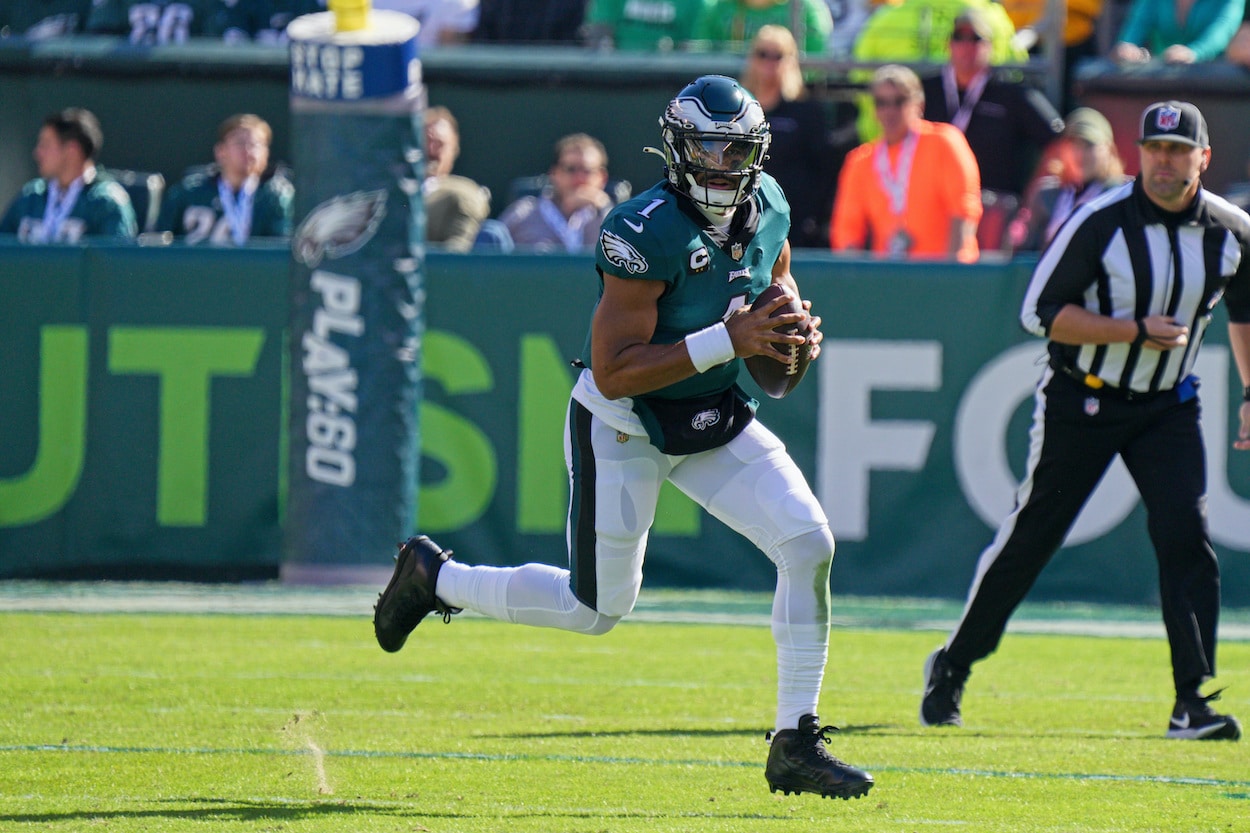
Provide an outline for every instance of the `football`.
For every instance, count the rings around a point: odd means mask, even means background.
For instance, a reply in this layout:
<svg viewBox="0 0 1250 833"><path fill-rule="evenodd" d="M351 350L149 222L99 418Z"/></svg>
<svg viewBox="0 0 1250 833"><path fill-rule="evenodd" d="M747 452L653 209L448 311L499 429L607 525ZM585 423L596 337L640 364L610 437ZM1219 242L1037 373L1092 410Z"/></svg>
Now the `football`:
<svg viewBox="0 0 1250 833"><path fill-rule="evenodd" d="M811 359L811 344L806 343L795 345L775 345L787 359L785 364L767 356L751 356L744 360L750 375L763 392L773 398L782 399L795 388L804 376ZM774 300L777 296L789 292L783 285L773 283L769 285L752 303L752 309L766 305ZM810 328L806 323L781 325L773 329L780 332L806 334ZM771 314L776 316L792 312L802 312L801 301L792 298L791 303L781 306Z"/></svg>

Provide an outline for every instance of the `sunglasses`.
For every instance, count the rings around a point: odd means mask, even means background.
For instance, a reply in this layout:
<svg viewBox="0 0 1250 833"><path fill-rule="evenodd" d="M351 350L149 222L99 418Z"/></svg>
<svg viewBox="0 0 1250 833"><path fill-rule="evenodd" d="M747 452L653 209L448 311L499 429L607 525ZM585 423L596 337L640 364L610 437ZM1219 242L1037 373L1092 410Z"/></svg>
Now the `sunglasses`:
<svg viewBox="0 0 1250 833"><path fill-rule="evenodd" d="M754 58L761 60L773 62L777 62L782 60L784 56L781 52L758 49L752 52Z"/></svg>
<svg viewBox="0 0 1250 833"><path fill-rule="evenodd" d="M895 108L899 108L905 105L909 100L908 96L885 97L880 97L874 96L873 99L874 106L878 109Z"/></svg>
<svg viewBox="0 0 1250 833"><path fill-rule="evenodd" d="M950 41L956 43L979 43L987 40L974 32L956 32L952 34Z"/></svg>

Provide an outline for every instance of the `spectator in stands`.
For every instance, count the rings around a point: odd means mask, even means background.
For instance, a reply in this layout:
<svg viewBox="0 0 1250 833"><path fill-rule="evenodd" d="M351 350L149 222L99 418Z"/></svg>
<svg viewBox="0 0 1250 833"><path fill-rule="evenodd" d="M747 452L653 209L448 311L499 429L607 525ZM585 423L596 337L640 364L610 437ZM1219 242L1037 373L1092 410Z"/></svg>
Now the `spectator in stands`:
<svg viewBox="0 0 1250 833"><path fill-rule="evenodd" d="M464 252L470 250L481 225L490 213L490 190L468 178L451 174L460 150L460 136L458 122L447 107L435 106L427 109L424 123L426 146L426 177L423 186L427 241L441 246L450 251Z"/></svg>
<svg viewBox="0 0 1250 833"><path fill-rule="evenodd" d="M1064 140L1070 144L1075 158L1075 176L1067 180L1062 174L1045 176L1039 180L1025 206L1013 221L1011 235L1014 248L1020 251L1037 251L1045 248L1061 226L1076 209L1131 179L1124 174L1124 167L1117 151L1111 124L1101 113L1090 108L1076 108L1065 120Z"/></svg>
<svg viewBox="0 0 1250 833"><path fill-rule="evenodd" d="M34 2L0 2L0 39L13 37L32 41L53 37L71 35L82 30L92 7L92 0L41 0Z"/></svg>
<svg viewBox="0 0 1250 833"><path fill-rule="evenodd" d="M585 12L586 0L480 0L479 22L471 37L473 41L491 43L525 43L574 44L580 42L580 34Z"/></svg>
<svg viewBox="0 0 1250 833"><path fill-rule="evenodd" d="M694 38L699 48L717 51L744 52L755 35L764 25L775 25L791 28L793 14L790 0L710 0L703 10L694 32ZM832 17L825 0L796 0L801 3L803 34L799 39L804 53L811 55L825 54L832 31Z"/></svg>
<svg viewBox="0 0 1250 833"><path fill-rule="evenodd" d="M701 13L710 0L651 0L642 4L631 0L590 0L586 16L585 39L590 46L628 51L668 51L685 48L691 39Z"/></svg>
<svg viewBox="0 0 1250 833"><path fill-rule="evenodd" d="M323 12L327 9L325 0L215 0L212 11L206 24L204 35L219 37L230 43L249 41L268 44L283 44L288 42L286 28L293 19L302 15Z"/></svg>
<svg viewBox="0 0 1250 833"><path fill-rule="evenodd" d="M1134 0L1119 36L1119 42L1112 48L1112 58L1122 63L1146 63L1155 55L1167 64L1188 64L1208 61L1221 57L1242 23L1246 0Z"/></svg>
<svg viewBox="0 0 1250 833"><path fill-rule="evenodd" d="M1225 51L1225 58L1230 62L1243 66L1250 67L1250 3L1247 3L1241 23Z"/></svg>
<svg viewBox="0 0 1250 833"><path fill-rule="evenodd" d="M209 30L208 23L216 17L215 0L95 0L84 30L92 34L126 36L132 45L153 46L185 43L188 38L209 35L219 36L221 32Z"/></svg>
<svg viewBox="0 0 1250 833"><path fill-rule="evenodd" d="M984 213L978 230L981 249L1002 249L1003 235L1020 202L1022 194L1042 150L1062 133L1063 120L1041 91L1020 83L995 79L989 64L994 32L983 12L970 6L955 18L950 39L950 58L939 74L923 81L925 120L950 123L963 132L977 160L980 173Z"/></svg>
<svg viewBox="0 0 1250 833"><path fill-rule="evenodd" d="M950 38L955 18L968 7L979 9L988 21L993 34L990 52L990 64L996 64L1027 61L1027 51L1014 43L1015 29L1004 8L993 0L904 0L896 5L882 5L868 20L861 29L853 50L854 60L862 62L944 63L949 59ZM881 129L874 116L875 110L869 97L864 96L859 99L860 111L858 123L860 139L866 142L878 136ZM863 74L852 77L863 80Z"/></svg>
<svg viewBox="0 0 1250 833"><path fill-rule="evenodd" d="M608 159L606 149L600 141L584 133L563 136L556 144L553 164L548 172L549 183L540 195L522 197L507 207L499 218L507 228L517 247L551 251L581 252L591 250L597 242L601 224L613 204L606 188L608 181Z"/></svg>
<svg viewBox="0 0 1250 833"><path fill-rule="evenodd" d="M0 220L0 234L15 234L20 241L30 243L77 243L88 237L134 239L137 233L137 224L131 201L124 188L97 168L95 160L103 144L103 134L98 120L90 111L80 108L69 108L44 118L33 153L40 177L26 183Z"/></svg>
<svg viewBox="0 0 1250 833"><path fill-rule="evenodd" d="M422 50L440 46L466 43L479 23L480 8L478 0L373 0L373 8L381 10L392 10L406 13L419 21L418 44Z"/></svg>
<svg viewBox="0 0 1250 833"><path fill-rule="evenodd" d="M1064 4L1066 13L1060 34L1064 45L1064 62L1060 86L1063 92L1065 111L1069 109L1070 83L1073 69L1080 60L1098 57L1099 50L1096 25L1103 13L1104 0L1067 0ZM1057 24L1046 15L1051 6L1050 0L1001 0L1017 31L1017 37L1024 37L1031 55L1042 54L1048 45L1047 39Z"/></svg>
<svg viewBox="0 0 1250 833"><path fill-rule="evenodd" d="M171 232L177 241L188 244L243 245L257 237L289 237L292 229L294 186L283 171L269 171L269 152L273 134L268 123L255 114L236 114L219 124L214 152L215 164L187 175L165 194L156 227L156 231Z"/></svg>
<svg viewBox="0 0 1250 833"><path fill-rule="evenodd" d="M829 248L828 232L835 186L837 161L827 127L823 104L809 96L802 77L795 38L787 28L770 24L762 27L752 40L741 79L742 85L760 102L770 126L772 140L763 168L781 184L791 208L790 244L794 247Z"/></svg>
<svg viewBox="0 0 1250 833"><path fill-rule="evenodd" d="M963 262L974 262L980 256L975 232L982 213L980 181L975 158L962 133L951 125L923 120L924 95L920 80L912 70L900 65L886 65L875 71L869 88L882 128L882 138L859 146L848 154L839 177L831 230L832 248L836 251L863 250L899 257L951 257Z"/></svg>

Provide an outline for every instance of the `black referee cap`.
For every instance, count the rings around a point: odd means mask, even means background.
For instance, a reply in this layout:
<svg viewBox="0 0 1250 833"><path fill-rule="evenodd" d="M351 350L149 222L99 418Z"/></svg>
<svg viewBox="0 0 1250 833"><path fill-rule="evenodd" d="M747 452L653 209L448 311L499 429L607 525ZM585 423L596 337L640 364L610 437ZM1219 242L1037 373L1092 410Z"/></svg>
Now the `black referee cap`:
<svg viewBox="0 0 1250 833"><path fill-rule="evenodd" d="M1205 149L1210 147L1207 127L1204 117L1196 106L1188 102L1170 100L1150 105L1143 113L1141 134L1139 144L1151 141L1170 141Z"/></svg>

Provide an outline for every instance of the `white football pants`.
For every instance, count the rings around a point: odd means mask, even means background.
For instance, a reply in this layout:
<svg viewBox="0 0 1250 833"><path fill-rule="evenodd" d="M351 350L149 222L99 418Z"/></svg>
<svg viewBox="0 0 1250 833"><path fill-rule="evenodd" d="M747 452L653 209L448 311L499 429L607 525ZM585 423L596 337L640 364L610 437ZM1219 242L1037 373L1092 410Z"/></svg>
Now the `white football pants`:
<svg viewBox="0 0 1250 833"><path fill-rule="evenodd" d="M779 672L776 729L795 728L801 715L816 713L829 646L829 575L835 545L823 510L779 439L756 419L726 446L684 457L664 455L643 437L622 434L573 401L565 434L565 451L572 487L568 534L570 570L536 562L515 567L471 566L452 560L440 569L436 593L445 604L469 609L500 620L596 635L605 633L632 610L640 591L645 550L662 483L667 479L721 521L750 540L775 564L778 574L771 619Z"/></svg>

